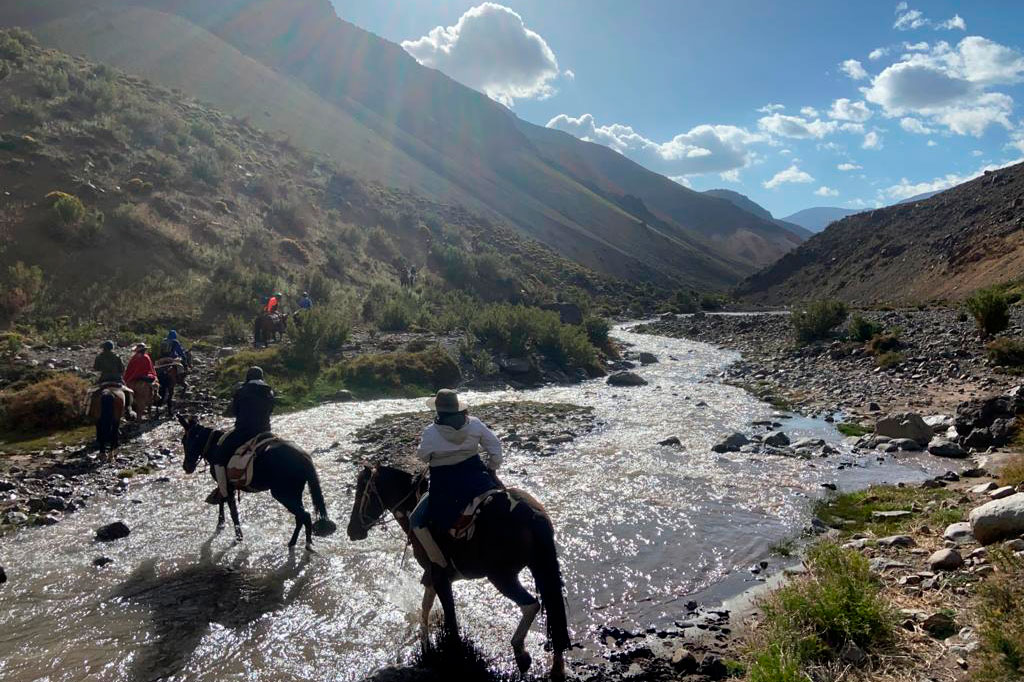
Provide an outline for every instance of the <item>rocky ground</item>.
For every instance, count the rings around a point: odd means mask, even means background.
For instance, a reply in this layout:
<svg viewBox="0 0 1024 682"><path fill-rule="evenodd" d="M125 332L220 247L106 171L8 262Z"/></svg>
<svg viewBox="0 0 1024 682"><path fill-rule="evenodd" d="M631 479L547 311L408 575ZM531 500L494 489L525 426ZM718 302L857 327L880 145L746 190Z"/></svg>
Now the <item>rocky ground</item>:
<svg viewBox="0 0 1024 682"><path fill-rule="evenodd" d="M962 401L1003 391L1021 382L1018 377L997 370L985 359L985 347L974 326L958 309L940 309L863 312L863 316L899 335L901 360L888 367L880 367L877 358L860 345L839 340L796 348L787 314L674 316L639 327L634 331L697 340L741 352L742 360L727 368L721 379L744 387L768 401L809 414L844 414L855 418L899 410L910 410L926 414L951 414ZM1024 336L1024 310L1015 308L1008 336Z"/></svg>

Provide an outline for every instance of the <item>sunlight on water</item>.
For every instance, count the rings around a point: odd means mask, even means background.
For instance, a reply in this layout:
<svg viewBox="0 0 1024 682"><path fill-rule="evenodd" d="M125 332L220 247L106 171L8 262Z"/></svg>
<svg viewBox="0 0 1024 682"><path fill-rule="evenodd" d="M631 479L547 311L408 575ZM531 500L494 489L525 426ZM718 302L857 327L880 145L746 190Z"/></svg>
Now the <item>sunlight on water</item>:
<svg viewBox="0 0 1024 682"><path fill-rule="evenodd" d="M245 496L241 505L246 543L232 547L230 532L211 539L217 511L202 502L213 483L206 475L185 476L180 469L179 427L169 424L144 436L144 447L171 447L178 457L166 483L138 482L122 497L96 497L89 507L54 527L22 531L4 539L0 555L11 581L0 589L0 678L9 682L33 680L356 680L386 665L404 662L417 646L419 575L395 524L373 531L369 540L352 544L342 532L318 542L319 555L289 557L285 546L293 520L269 495ZM920 456L882 463L848 454L813 461L739 454L716 455L709 449L724 432L750 430L750 422L774 411L741 391L709 379L737 357L707 345L617 331L619 338L658 355L661 363L638 370L651 384L640 388L610 388L603 381L517 393L467 394L471 403L517 400L560 401L593 406L604 426L547 458L528 453L508 456L503 480L537 493L550 510L558 532L574 639L593 644L597 627L607 623L636 628L670 623L681 616L681 603L695 597L715 602L750 585L746 567L767 555L772 544L796 533L808 520L808 502L826 481L852 487L879 481L915 480L943 467ZM332 517L344 528L352 502L354 431L382 414L424 409L421 400L330 405L275 419L275 430L314 452ZM507 667L511 660L508 644L519 612L484 583L461 583L456 591L462 625L482 649ZM838 443L842 438L825 423L795 418L784 425L790 437L817 436ZM93 543L93 529L120 517L133 529L129 538L109 545ZM544 661L542 629L536 626L528 641L536 659ZM673 434L683 440L683 450L658 447L655 443ZM93 568L92 559L102 555L115 559L107 568ZM840 461L858 465L837 472Z"/></svg>

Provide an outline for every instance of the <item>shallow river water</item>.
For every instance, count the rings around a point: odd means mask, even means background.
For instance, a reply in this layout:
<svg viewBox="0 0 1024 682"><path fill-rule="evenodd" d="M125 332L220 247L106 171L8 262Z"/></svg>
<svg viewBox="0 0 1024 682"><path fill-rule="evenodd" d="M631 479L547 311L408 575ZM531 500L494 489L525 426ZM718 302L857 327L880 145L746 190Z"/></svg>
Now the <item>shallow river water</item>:
<svg viewBox="0 0 1024 682"><path fill-rule="evenodd" d="M318 555L289 557L285 545L293 520L268 494L244 497L240 508L247 541L233 547L230 531L213 538L216 510L202 502L212 483L206 475L185 476L180 468L179 427L169 424L144 436L143 447L171 447L177 455L167 482L139 481L123 497L93 497L88 507L55 526L22 531L1 541L0 560L11 580L0 589L0 679L8 682L102 680L359 680L385 666L404 662L415 651L420 588L411 557L402 564L404 542L393 524L354 544L345 535L356 465L350 460L352 432L383 414L424 409L422 401L396 400L330 405L275 419L275 430L313 452L338 534L317 541ZM724 432L751 430L750 423L775 411L739 389L718 384L711 378L737 356L708 345L618 331L617 337L658 355L661 363L638 370L651 384L642 388L615 389L600 381L519 393L468 394L471 403L520 400L559 401L593 406L603 426L549 457L517 453L508 458L503 480L535 492L549 508L558 532L574 639L590 646L601 624L641 627L668 625L682 617L688 599L714 604L754 584L747 567L768 556L772 545L797 533L809 520L808 500L820 494L823 481L851 489L879 481L912 481L944 469L938 461L909 456L883 461L848 454L813 460L712 453L710 447ZM459 583L456 595L464 631L503 668L511 664L508 643L519 611L485 584ZM842 439L828 423L799 418L786 420L784 430L793 438L812 436L839 443ZM93 542L93 529L120 518L133 529L129 538L105 546ZM536 625L528 643L538 661L545 661L541 628ZM659 447L655 443L673 434L683 440L683 450ZM101 554L115 561L102 569L91 564Z"/></svg>

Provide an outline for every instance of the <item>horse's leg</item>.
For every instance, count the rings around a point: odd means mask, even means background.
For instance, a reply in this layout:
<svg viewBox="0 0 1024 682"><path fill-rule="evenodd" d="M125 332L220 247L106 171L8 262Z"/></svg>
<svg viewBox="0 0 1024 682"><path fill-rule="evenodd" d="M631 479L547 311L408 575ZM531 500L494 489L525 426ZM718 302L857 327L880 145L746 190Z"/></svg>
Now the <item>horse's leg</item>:
<svg viewBox="0 0 1024 682"><path fill-rule="evenodd" d="M532 660L524 645L527 634L541 608L539 601L523 587L517 575L509 575L507 576L490 576L489 580L501 594L513 601L519 606L522 613L520 622L512 638L511 642L517 664L521 673L525 675L531 666Z"/></svg>
<svg viewBox="0 0 1024 682"><path fill-rule="evenodd" d="M298 495L293 494L292 491L283 491L276 489L271 489L272 496L295 516L296 524L288 546L293 547L296 545L300 530L305 526L306 532L306 543L307 549L312 549L312 537L311 533L312 525L312 519L309 513L305 510L301 500L301 488Z"/></svg>
<svg viewBox="0 0 1024 682"><path fill-rule="evenodd" d="M225 525L225 514L224 510L225 504L225 500L221 498L218 509L218 521L216 531L218 533L222 531Z"/></svg>
<svg viewBox="0 0 1024 682"><path fill-rule="evenodd" d="M430 614L437 595L435 588L431 585L425 585L421 609L421 627L420 632L421 640L421 644L425 647L429 645L429 626Z"/></svg>
<svg viewBox="0 0 1024 682"><path fill-rule="evenodd" d="M166 400L168 417L173 417L173 403L175 388L175 381L172 379L168 386L166 396Z"/></svg>
<svg viewBox="0 0 1024 682"><path fill-rule="evenodd" d="M243 535L238 512L234 489L229 483L228 488L227 502L231 518L234 525L236 541L243 541Z"/></svg>
<svg viewBox="0 0 1024 682"><path fill-rule="evenodd" d="M445 635L458 640L458 624L451 582L445 569L431 563L431 582L436 592L437 597L441 603L444 614Z"/></svg>

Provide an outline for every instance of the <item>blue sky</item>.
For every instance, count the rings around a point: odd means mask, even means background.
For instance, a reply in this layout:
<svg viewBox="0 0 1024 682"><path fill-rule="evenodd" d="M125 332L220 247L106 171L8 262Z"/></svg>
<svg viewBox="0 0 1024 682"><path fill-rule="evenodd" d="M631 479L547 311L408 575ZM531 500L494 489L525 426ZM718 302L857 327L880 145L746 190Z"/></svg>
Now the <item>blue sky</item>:
<svg viewBox="0 0 1024 682"><path fill-rule="evenodd" d="M1024 114L1016 104L1024 99L1024 1L954 2L838 2L727 0L700 2L688 0L504 0L488 3L453 0L333 0L341 17L403 46L418 60L492 96L529 121L558 128L614 148L646 166L699 190L724 187L745 193L780 217L813 205L872 207L963 182L984 170L1024 158Z"/></svg>

